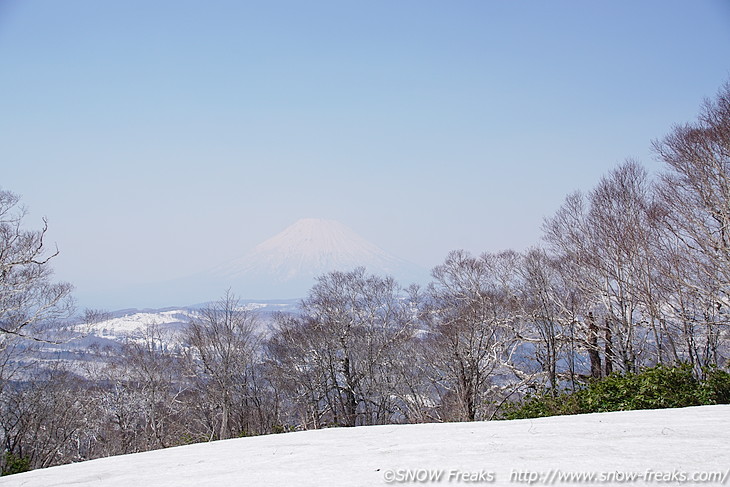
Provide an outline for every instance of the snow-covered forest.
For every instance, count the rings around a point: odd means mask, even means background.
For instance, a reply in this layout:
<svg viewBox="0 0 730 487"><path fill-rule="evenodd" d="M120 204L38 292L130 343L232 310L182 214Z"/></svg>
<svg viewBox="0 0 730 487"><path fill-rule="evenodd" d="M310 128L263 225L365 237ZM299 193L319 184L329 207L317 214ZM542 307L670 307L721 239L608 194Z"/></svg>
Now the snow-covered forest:
<svg viewBox="0 0 730 487"><path fill-rule="evenodd" d="M269 326L262 326L255 310L243 309L233 292L191 315L179 346L167 346L160 330L150 326L145 340L130 341L118 349L99 348L86 370L71 369L61 360L32 364L19 359L35 345L64 338L43 330L72 316L70 284L53 282L50 268L55 250L49 251L43 240L46 230L26 230L18 197L8 191L0 193L0 427L5 451L3 467L19 462L33 468L218 439L338 426L485 420L498 418L503 406L531 392L569 390L613 373L634 372L659 364L690 364L699 379L711 367L727 368L730 351L730 87L729 83L704 105L697 121L677 126L652 146L664 170L651 176L639 162L628 160L603 177L590 192L570 194L556 213L544 220L544 241L525 252L507 251L474 255L458 250L447 255L426 286L405 286L386 276L368 274L367 268L347 269L322 274L301 303L299 313L279 313ZM89 312L84 319L91 324L98 317Z"/></svg>

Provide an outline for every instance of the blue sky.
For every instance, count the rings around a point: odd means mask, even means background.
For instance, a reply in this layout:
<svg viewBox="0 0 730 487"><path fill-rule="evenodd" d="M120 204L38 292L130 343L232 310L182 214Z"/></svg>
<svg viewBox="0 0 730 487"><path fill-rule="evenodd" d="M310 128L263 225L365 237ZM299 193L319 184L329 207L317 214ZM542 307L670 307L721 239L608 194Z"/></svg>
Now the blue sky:
<svg viewBox="0 0 730 487"><path fill-rule="evenodd" d="M604 173L630 156L656 171L649 144L678 124L695 119L703 98L712 97L730 76L730 1L422 1L196 1L0 0L0 187L21 194L30 211L29 225L48 217L51 240L62 250L54 265L59 278L75 283L81 305L107 307L123 304L110 290L189 275L233 258L302 217L335 218L393 254L432 268L452 249L463 248L475 252L525 248L539 243L542 218L551 215L570 191L590 189Z"/></svg>

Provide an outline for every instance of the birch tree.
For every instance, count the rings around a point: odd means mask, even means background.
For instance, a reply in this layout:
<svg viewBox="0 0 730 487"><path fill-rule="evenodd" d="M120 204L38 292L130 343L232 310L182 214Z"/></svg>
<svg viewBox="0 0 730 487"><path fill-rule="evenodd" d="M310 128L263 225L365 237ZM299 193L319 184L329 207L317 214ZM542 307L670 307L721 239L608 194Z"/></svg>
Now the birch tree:
<svg viewBox="0 0 730 487"><path fill-rule="evenodd" d="M229 292L221 300L202 309L191 318L186 333L186 343L189 347L189 361L195 384L205 401L200 407L204 409L209 405L215 408L211 411L201 411L203 422L207 422L211 438L226 439L236 435L245 434L249 429L247 403L250 398L253 369L258 356L260 341L257 331L258 321L252 312L243 308L239 300Z"/></svg>
<svg viewBox="0 0 730 487"><path fill-rule="evenodd" d="M49 250L45 241L48 225L46 219L42 219L42 229L30 230L25 227L24 221L28 211L20 205L20 197L12 192L0 189L0 333L41 340L42 336L38 330L31 330L34 326L69 317L74 309L71 297L72 285L63 282L57 283L52 282L53 271L50 265L52 259L58 255L58 250Z"/></svg>
<svg viewBox="0 0 730 487"><path fill-rule="evenodd" d="M442 401L444 407L455 409L451 419L470 421L487 417L487 402L490 398L489 393L499 389L499 384L494 379L509 366L517 344L515 330L517 318L515 312L517 308L515 301L504 281L500 279L499 266L506 260L512 260L512 253L490 254L474 257L464 251L452 251L443 263L431 271L434 279L427 292L428 309L426 314L429 326L431 344L436 373L441 375Z"/></svg>
<svg viewBox="0 0 730 487"><path fill-rule="evenodd" d="M294 388L295 394L306 413L307 423L315 427L327 424L350 426L397 421L397 414L403 405L393 399L400 396L396 374L407 359L403 347L413 337L416 315L407 296L402 296L400 288L392 278L367 275L362 267L349 272L336 271L320 276L307 297L302 302L302 318L282 320L268 346L283 378Z"/></svg>
<svg viewBox="0 0 730 487"><path fill-rule="evenodd" d="M667 169L661 176L658 193L662 206L666 209L661 220L672 236L665 248L667 255L677 257L672 261L683 266L665 267L665 275L681 295L677 294L670 304L678 308L676 317L682 322L688 353L697 367L722 362L720 340L727 327L730 310L730 83L726 83L714 99L706 100L697 121L675 126L671 133L653 144L654 150Z"/></svg>

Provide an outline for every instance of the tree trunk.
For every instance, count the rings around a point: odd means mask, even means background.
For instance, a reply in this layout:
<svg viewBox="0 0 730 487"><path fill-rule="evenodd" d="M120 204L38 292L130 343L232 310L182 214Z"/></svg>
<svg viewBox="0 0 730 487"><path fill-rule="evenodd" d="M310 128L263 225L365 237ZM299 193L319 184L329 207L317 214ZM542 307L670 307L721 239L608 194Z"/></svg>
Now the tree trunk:
<svg viewBox="0 0 730 487"><path fill-rule="evenodd" d="M345 377L345 411L344 411L347 423L347 426L356 426L357 416L357 402L355 394L355 387L353 374L350 368L350 361L348 357L345 357L343 361L343 370Z"/></svg>
<svg viewBox="0 0 730 487"><path fill-rule="evenodd" d="M604 347L605 371L606 376L610 375L613 371L613 354L612 337L612 333L608 319L605 320L604 339L605 342Z"/></svg>
<svg viewBox="0 0 730 487"><path fill-rule="evenodd" d="M598 328L595 323L595 319L592 313L588 313L588 351L591 369L591 377L598 379L602 376L602 367L598 344Z"/></svg>
<svg viewBox="0 0 730 487"><path fill-rule="evenodd" d="M220 429L219 434L219 439L223 440L229 438L229 418L230 410L227 397L222 402L222 413Z"/></svg>

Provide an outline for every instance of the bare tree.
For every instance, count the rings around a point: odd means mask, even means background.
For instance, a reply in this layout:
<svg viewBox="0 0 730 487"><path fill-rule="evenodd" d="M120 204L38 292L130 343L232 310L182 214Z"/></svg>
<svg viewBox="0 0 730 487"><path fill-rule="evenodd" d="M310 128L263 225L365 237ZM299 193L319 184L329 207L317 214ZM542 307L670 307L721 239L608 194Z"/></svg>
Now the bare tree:
<svg viewBox="0 0 730 487"><path fill-rule="evenodd" d="M324 348L325 339L321 336L320 331L309 318L287 314L282 314L277 316L272 335L266 343L267 361L274 387L286 397L287 415L284 421L304 429L317 429L328 424L338 424L338 408L333 405L332 382L331 378L336 376L331 357Z"/></svg>
<svg viewBox="0 0 730 487"><path fill-rule="evenodd" d="M403 406L394 400L399 397L398 385L395 379L396 370L407 360L401 347L413 337L413 325L417 315L408 296L402 296L401 291L393 279L367 275L362 267L350 272L333 272L320 276L302 305L303 317L281 319L268 347L272 360L279 370L279 375L290 388L299 403L306 425L317 427L327 424L351 426L392 422Z"/></svg>
<svg viewBox="0 0 730 487"><path fill-rule="evenodd" d="M730 309L730 208L730 83L726 83L714 100L706 100L697 122L675 126L670 135L652 144L660 160L666 164L668 171L663 174L657 191L664 210L661 220L671 235L665 242L665 254L675 266L663 266L664 273L675 292L674 299L669 303L676 309L675 318L682 323L688 353L698 367L721 361L719 342L722 329L727 327Z"/></svg>
<svg viewBox="0 0 730 487"><path fill-rule="evenodd" d="M512 267L515 255L510 252L496 255L490 254L474 257L464 251L452 251L443 264L435 268L432 273L435 280L428 289L428 311L426 315L430 323L430 337L436 373L442 376L440 381L444 395L442 401L445 408L455 407L455 414L450 415L449 419L470 421L488 416L486 405L488 393L498 391L503 382L495 380L498 373L505 374L517 345L515 329L517 320L516 312L517 304L504 278L514 274L499 268L509 262Z"/></svg>
<svg viewBox="0 0 730 487"><path fill-rule="evenodd" d="M580 301L579 312L576 316L577 327L580 334L579 343L587 354L590 362L590 375L596 379L603 374L601 351L599 344L599 329L593 310L596 304L594 278L588 259L592 252L592 241L589 235L589 228L586 221L586 197L578 191L567 196L564 203L552 217L546 219L543 225L544 238L549 245L549 249L560 263L560 273L564 280L570 283Z"/></svg>
<svg viewBox="0 0 730 487"><path fill-rule="evenodd" d="M0 190L0 333L16 335L34 339L41 339L39 334L27 331L35 325L70 316L72 310L71 285L67 283L52 283L50 261L58 254L58 250L48 253L44 240L47 230L47 222L43 218L43 227L39 230L28 230L24 228L23 221L28 212L19 205L20 197L8 191Z"/></svg>
<svg viewBox="0 0 730 487"><path fill-rule="evenodd" d="M87 419L92 415L93 406L90 395L83 393L85 385L84 381L63 368L62 363L55 363L51 368L35 371L23 381L16 382L5 390L0 400L0 428L5 452L27 460L31 468L40 468L87 459L86 438L94 432L89 431Z"/></svg>
<svg viewBox="0 0 730 487"><path fill-rule="evenodd" d="M208 422L211 438L225 439L235 435L246 434L250 429L248 404L251 398L251 384L254 365L258 355L260 340L257 330L258 323L254 314L244 308L235 296L228 291L221 300L202 309L190 320L186 334L186 342L189 347L191 368L196 386L209 404L215 407L215 411L202 411L204 420ZM201 405L204 409L206 404Z"/></svg>
<svg viewBox="0 0 730 487"><path fill-rule="evenodd" d="M550 255L543 249L534 248L528 251L521 260L517 271L520 276L519 291L519 301L522 308L523 325L519 330L519 340L525 344L529 344L529 358L537 362L546 380L548 389L555 393L560 387L566 379L571 386L575 387L578 374L576 362L579 350L585 350L578 345L579 316L584 315L581 308L583 301L563 271L560 259ZM596 350L595 342L589 349ZM597 340L597 335L592 334L593 340Z"/></svg>
<svg viewBox="0 0 730 487"><path fill-rule="evenodd" d="M586 302L583 316L584 346L590 358L592 376L609 375L615 366L625 371L635 371L642 361L661 355L663 337L656 326L660 308L657 298L656 254L652 243L656 235L652 189L645 171L640 165L632 161L627 161L611 172L585 197L577 192L569 196L555 215L544 223L545 238L551 246L551 250L565 262L564 268ZM652 326L655 332L653 341L649 335Z"/></svg>
<svg viewBox="0 0 730 487"><path fill-rule="evenodd" d="M598 280L601 301L604 311L605 343L607 347L605 355L606 364L615 364L625 371L635 372L642 361L642 356L647 350L647 319L653 306L647 306L647 301L653 298L653 271L655 264L650 242L653 237L650 199L651 189L645 169L636 162L627 161L604 177L590 195L590 208L587 219L592 245L591 254L586 257Z"/></svg>
<svg viewBox="0 0 730 487"><path fill-rule="evenodd" d="M174 446L181 443L186 432L184 415L187 405L184 401L189 386L185 377L181 357L165 347L170 338L164 336L157 325L148 325L142 339L129 339L118 353L111 353L99 357L105 366L93 372L92 378L100 384L93 393L97 397L105 418L104 424L97 425L104 433L104 446L106 454L124 454Z"/></svg>

